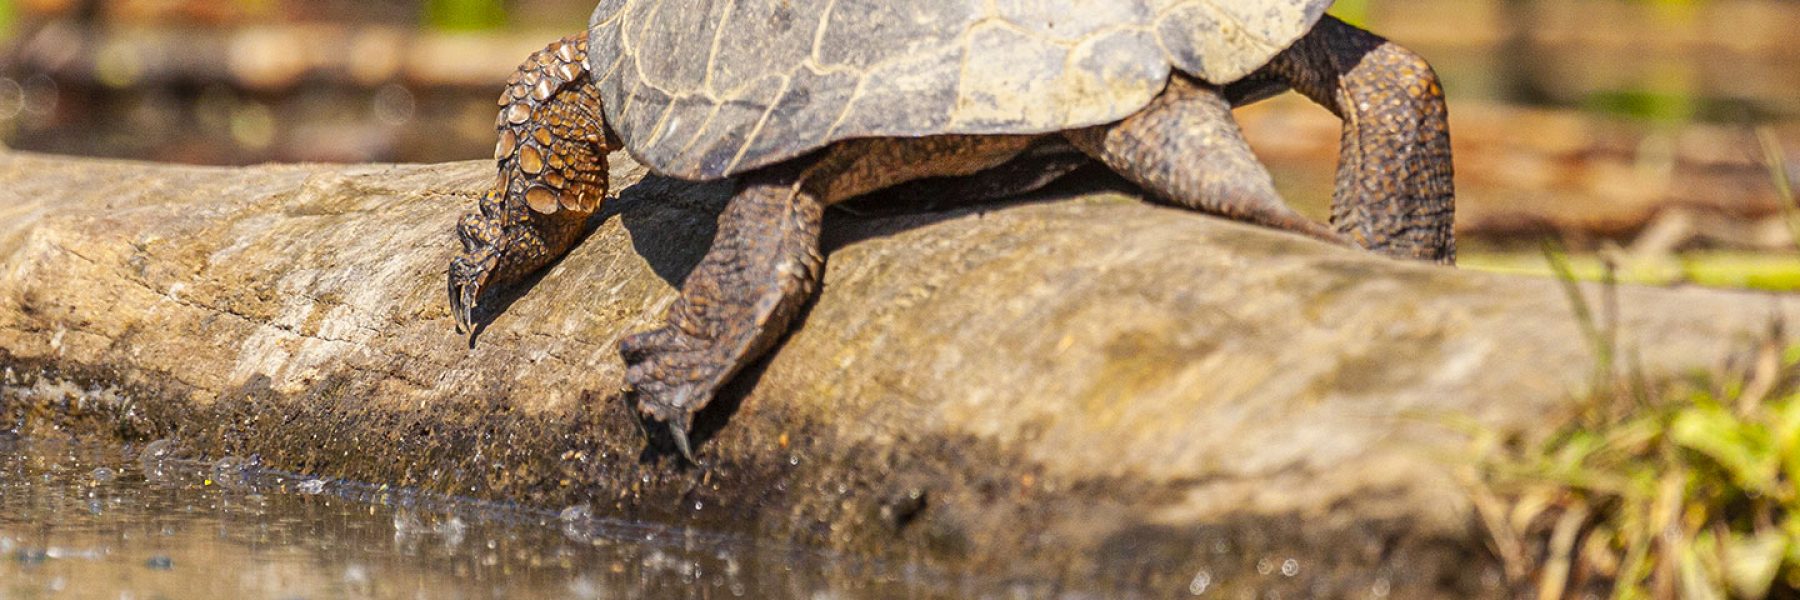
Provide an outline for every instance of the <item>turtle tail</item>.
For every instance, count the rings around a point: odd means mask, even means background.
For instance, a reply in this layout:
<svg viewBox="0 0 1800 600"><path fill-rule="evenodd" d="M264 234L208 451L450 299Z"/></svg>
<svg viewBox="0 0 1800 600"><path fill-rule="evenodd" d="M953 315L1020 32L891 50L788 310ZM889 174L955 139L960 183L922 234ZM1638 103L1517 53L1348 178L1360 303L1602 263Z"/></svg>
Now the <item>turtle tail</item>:
<svg viewBox="0 0 1800 600"><path fill-rule="evenodd" d="M472 332L477 304L485 292L514 284L565 254L585 230L588 218L597 210L608 190L607 153L615 147L602 115L601 104L586 66L586 35L567 36L530 56L514 73L498 101L496 160L498 174L490 189L481 197L476 210L463 216L456 229L463 248L452 260L448 271L450 304L459 332Z"/></svg>

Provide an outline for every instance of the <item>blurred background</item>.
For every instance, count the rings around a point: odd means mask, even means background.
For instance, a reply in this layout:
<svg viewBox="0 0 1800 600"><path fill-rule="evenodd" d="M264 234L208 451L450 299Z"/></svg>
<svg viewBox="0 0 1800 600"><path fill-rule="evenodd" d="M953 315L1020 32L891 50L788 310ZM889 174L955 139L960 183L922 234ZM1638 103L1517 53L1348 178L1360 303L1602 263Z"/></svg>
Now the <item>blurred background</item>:
<svg viewBox="0 0 1800 600"><path fill-rule="evenodd" d="M1800 176L1800 0L1345 0L1334 11L1424 54L1439 70L1451 98L1465 266L1502 270L1540 270L1542 240L1558 240L1581 255L1580 270L1615 264L1627 280L1800 289L1799 223L1789 182ZM493 142L493 99L517 61L554 38L583 30L592 0L0 0L0 141L21 150L200 164L246 164L271 161L440 161L489 157ZM1291 202L1322 218L1329 200L1338 135L1334 117L1290 94L1240 111L1240 118Z"/></svg>

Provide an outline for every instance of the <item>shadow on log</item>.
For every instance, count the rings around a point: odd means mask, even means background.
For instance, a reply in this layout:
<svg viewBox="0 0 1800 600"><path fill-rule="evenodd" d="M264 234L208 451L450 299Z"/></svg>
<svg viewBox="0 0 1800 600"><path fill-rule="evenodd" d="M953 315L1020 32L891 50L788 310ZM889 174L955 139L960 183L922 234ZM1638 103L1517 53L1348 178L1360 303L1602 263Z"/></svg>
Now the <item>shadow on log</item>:
<svg viewBox="0 0 1800 600"><path fill-rule="evenodd" d="M1214 588L1286 589L1307 595L1361 594L1382 585L1400 595L1494 595L1492 569L1454 476L1464 444L1446 424L1464 418L1495 427L1538 427L1583 389L1593 363L1557 283L1402 264L1089 189L946 213L868 218L834 214L828 224L829 266L822 294L779 350L736 381L698 423L698 468L646 445L620 397L619 338L654 325L707 244L727 187L647 178L620 155L611 199L578 249L483 317L491 321L472 350L453 330L443 291L454 222L492 175L489 164L192 168L9 154L0 157L0 413L26 435L72 434L130 440L173 437L206 456L258 454L276 468L552 507L589 503L597 513L710 527L989 575L1176 593L1204 574ZM1622 288L1622 329L1652 373L1707 366L1774 315L1800 317L1793 299L1717 291Z"/></svg>

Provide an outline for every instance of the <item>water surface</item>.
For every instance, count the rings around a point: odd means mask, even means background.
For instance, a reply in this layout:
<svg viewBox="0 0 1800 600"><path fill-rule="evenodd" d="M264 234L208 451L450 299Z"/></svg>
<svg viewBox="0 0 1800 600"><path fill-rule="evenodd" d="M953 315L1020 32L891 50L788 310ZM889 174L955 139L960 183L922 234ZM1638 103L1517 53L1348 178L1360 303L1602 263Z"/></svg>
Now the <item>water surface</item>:
<svg viewBox="0 0 1800 600"><path fill-rule="evenodd" d="M581 508L552 512L274 472L258 468L255 459L231 457L214 462L175 459L169 442L127 447L0 437L0 600L40 598L118 598L199 600L209 598L947 598L1041 596L1044 591L975 584L912 565L881 565L807 549L686 529L596 518Z"/></svg>

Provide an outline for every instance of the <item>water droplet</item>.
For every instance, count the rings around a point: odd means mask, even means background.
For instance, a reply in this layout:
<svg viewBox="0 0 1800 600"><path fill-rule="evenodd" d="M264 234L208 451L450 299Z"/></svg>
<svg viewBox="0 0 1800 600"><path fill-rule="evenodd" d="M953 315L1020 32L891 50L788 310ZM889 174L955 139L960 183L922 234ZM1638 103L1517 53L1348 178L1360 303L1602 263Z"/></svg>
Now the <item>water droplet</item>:
<svg viewBox="0 0 1800 600"><path fill-rule="evenodd" d="M302 482L296 485L296 491L305 495L318 495L324 491L327 483L324 479L312 479Z"/></svg>
<svg viewBox="0 0 1800 600"><path fill-rule="evenodd" d="M433 527L434 531L442 537L445 547L454 548L460 545L466 535L467 525L460 517L453 516L448 520L438 523Z"/></svg>
<svg viewBox="0 0 1800 600"><path fill-rule="evenodd" d="M560 512L558 517L560 521L567 522L584 521L592 518L592 513L590 508L586 505L573 505L564 509Z"/></svg>
<svg viewBox="0 0 1800 600"><path fill-rule="evenodd" d="M1188 589L1189 593L1196 596L1201 595L1209 588L1212 582L1212 578L1210 572L1206 570L1200 570L1190 582Z"/></svg>
<svg viewBox="0 0 1800 600"><path fill-rule="evenodd" d="M1377 579L1371 588L1371 593L1374 597L1381 598L1387 597L1391 592L1391 581L1386 577L1382 577Z"/></svg>
<svg viewBox="0 0 1800 600"><path fill-rule="evenodd" d="M112 469L105 467L99 467L90 472L89 476L94 482L101 483L109 482L115 478L116 474Z"/></svg>
<svg viewBox="0 0 1800 600"><path fill-rule="evenodd" d="M172 458L177 448L175 440L171 439L159 439L148 444L140 455L140 461L147 462L153 462L163 460L168 458Z"/></svg>
<svg viewBox="0 0 1800 600"><path fill-rule="evenodd" d="M173 562L170 557L162 555L157 555L148 559L145 564L149 569L164 571L171 570L173 566Z"/></svg>
<svg viewBox="0 0 1800 600"><path fill-rule="evenodd" d="M343 581L350 584L367 584L369 581L369 576L366 568L359 564L352 564L345 568L343 576Z"/></svg>
<svg viewBox="0 0 1800 600"><path fill-rule="evenodd" d="M1287 577L1293 577L1299 573L1299 564L1297 560L1291 558L1284 561L1281 566L1281 573Z"/></svg>

